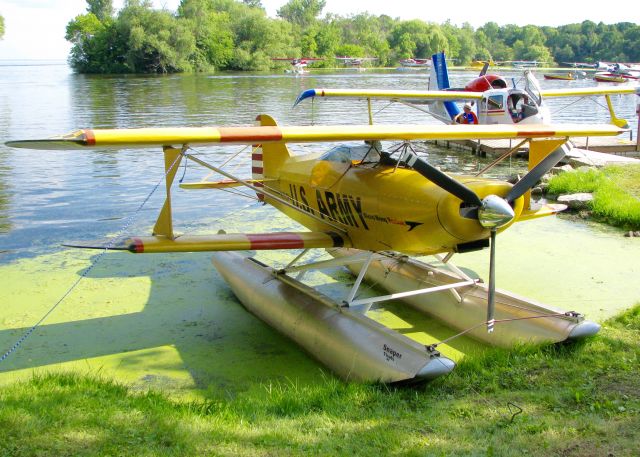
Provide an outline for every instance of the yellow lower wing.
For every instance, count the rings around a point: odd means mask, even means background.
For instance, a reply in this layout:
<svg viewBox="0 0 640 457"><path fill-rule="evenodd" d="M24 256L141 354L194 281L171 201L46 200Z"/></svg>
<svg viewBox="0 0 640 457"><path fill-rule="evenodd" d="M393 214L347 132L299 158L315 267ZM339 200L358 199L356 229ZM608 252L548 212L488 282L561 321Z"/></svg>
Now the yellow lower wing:
<svg viewBox="0 0 640 457"><path fill-rule="evenodd" d="M239 181L233 180L223 180L221 181L207 181L191 183L181 183L178 187L185 189L222 189L238 187L245 185ZM252 179L246 179L243 183L248 183L253 185L263 183L266 181L264 180Z"/></svg>
<svg viewBox="0 0 640 457"><path fill-rule="evenodd" d="M351 247L351 242L335 232L279 232L277 233L242 234L232 234L222 233L211 235L180 236L173 239L162 236L152 236L134 237L115 244L93 243L85 243L81 242L64 244L68 247L95 249L127 250L133 253L199 252L206 251L276 250L289 249L302 249L344 247Z"/></svg>

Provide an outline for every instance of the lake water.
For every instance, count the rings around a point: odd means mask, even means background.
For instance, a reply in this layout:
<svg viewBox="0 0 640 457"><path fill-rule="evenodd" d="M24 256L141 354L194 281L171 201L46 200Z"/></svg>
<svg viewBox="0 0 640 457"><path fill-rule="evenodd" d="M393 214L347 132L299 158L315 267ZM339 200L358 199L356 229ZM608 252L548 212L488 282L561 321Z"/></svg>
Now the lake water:
<svg viewBox="0 0 640 457"><path fill-rule="evenodd" d="M0 353L9 347L63 295L96 256L95 252L63 250L60 244L76 239L104 239L129 225L127 234L148 234L164 198L161 187L140 211L140 205L164 175L160 150L88 151L35 151L10 149L3 145L6 140L45 137L86 127L101 128L159 126L250 125L258 114L269 113L282 124L367 124L366 102L323 101L291 109L296 96L306 88L345 87L424 89L427 85L427 73L383 71L316 73L299 77L283 74L245 74L145 76L90 76L73 74L64 63L0 62L0 304ZM317 378L318 368L306 355L242 310L213 269L206 254L136 256L120 253L109 254L16 353L0 365L4 381L27 375L36 367L113 370L121 379L178 389L220 387L282 377ZM619 231L596 224L551 218L526 224L501 236L498 261L499 286L543 300L588 312L598 320L639 300L636 260L640 250L638 241L622 238ZM179 233L224 230L259 231L288 227L288 221L256 203L224 193L175 191L175 214ZM556 122L605 122L608 115L603 103L550 100ZM403 106L374 103L375 122L438 123L424 114ZM430 160L449 169L477 169L488 160L432 147L428 148ZM614 102L618 116L628 119L635 129L635 97L615 97ZM486 269L486 251L463 259L482 274ZM184 172L186 181L198 180L208 173L190 164ZM207 160L220 162L231 150L201 150ZM452 86L459 86L475 75L469 72L452 72ZM505 176L522 169L523 163L516 160L497 171ZM566 87L568 83L541 81L542 87ZM593 81L575 81L570 87L589 86ZM252 362L261 365L259 374L247 368Z"/></svg>

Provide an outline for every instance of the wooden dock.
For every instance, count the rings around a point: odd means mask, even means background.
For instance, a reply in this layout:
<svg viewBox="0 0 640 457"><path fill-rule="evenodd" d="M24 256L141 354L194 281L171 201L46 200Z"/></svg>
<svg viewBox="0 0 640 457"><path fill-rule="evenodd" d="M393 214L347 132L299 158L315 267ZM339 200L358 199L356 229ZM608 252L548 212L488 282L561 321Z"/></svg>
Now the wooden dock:
<svg viewBox="0 0 640 457"><path fill-rule="evenodd" d="M640 155L640 149L637 143L626 138L616 137L574 137L570 140L578 151L578 155L587 161L591 160L595 163L625 162L630 158L629 162L636 162ZM450 141L436 140L429 143L443 147L470 151L473 155L487 156L491 157L500 155L510 150L520 143L522 139L502 139L498 140L454 140ZM528 147L521 147L515 155L524 157L528 156Z"/></svg>
<svg viewBox="0 0 640 457"><path fill-rule="evenodd" d="M640 164L640 159L619 154L599 152L575 147L571 149L571 150L563 160L563 161L575 167L584 166L593 166L598 167L610 164L632 164L630 163Z"/></svg>

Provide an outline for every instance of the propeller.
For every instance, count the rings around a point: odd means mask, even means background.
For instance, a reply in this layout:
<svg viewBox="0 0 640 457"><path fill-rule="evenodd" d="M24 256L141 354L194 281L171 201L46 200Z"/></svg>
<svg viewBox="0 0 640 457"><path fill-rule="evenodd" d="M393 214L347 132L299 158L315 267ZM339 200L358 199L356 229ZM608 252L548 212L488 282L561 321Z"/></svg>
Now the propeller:
<svg viewBox="0 0 640 457"><path fill-rule="evenodd" d="M511 204L528 191L566 155L567 147L563 144L548 155L519 180L511 189L505 198L494 195L488 195L482 199L471 189L428 163L408 148L404 153L404 162L427 179L458 198L470 207L466 210L467 215L475 214L481 226L490 230L490 265L488 291L487 328L489 333L493 332L495 320L495 270L496 238L497 230L514 220L515 214ZM391 163L397 165L399 161L388 156L385 158ZM477 209L477 213L469 210Z"/></svg>
<svg viewBox="0 0 640 457"><path fill-rule="evenodd" d="M567 146L563 144L548 155L533 168L517 182L506 196L506 200L511 203L521 196L529 190L566 155L567 150Z"/></svg>
<svg viewBox="0 0 640 457"><path fill-rule="evenodd" d="M485 62L483 65L483 67L480 72L479 75L480 77L485 75L487 72L490 64L488 63L490 62Z"/></svg>

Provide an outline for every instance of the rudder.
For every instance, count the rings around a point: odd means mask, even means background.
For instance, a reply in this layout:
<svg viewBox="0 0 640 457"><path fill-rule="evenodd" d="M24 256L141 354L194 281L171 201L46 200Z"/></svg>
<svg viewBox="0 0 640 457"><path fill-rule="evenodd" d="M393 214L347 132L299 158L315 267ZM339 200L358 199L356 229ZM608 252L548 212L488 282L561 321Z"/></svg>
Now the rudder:
<svg viewBox="0 0 640 457"><path fill-rule="evenodd" d="M448 69L444 52L440 52L432 55L432 64L430 73L428 90L446 90L450 88ZM443 120L447 119L452 120L460 113L460 110L456 104L450 100L446 102L437 102L432 105L431 106L430 110L434 116Z"/></svg>
<svg viewBox="0 0 640 457"><path fill-rule="evenodd" d="M285 143L268 143L254 145L252 156L252 178L256 180L255 187L264 187L264 181L273 178L277 178L277 172L283 164L291 155ZM269 115L263 114L256 117L256 122L258 126L277 126L276 121ZM264 194L258 192L257 195L260 201L264 200Z"/></svg>

